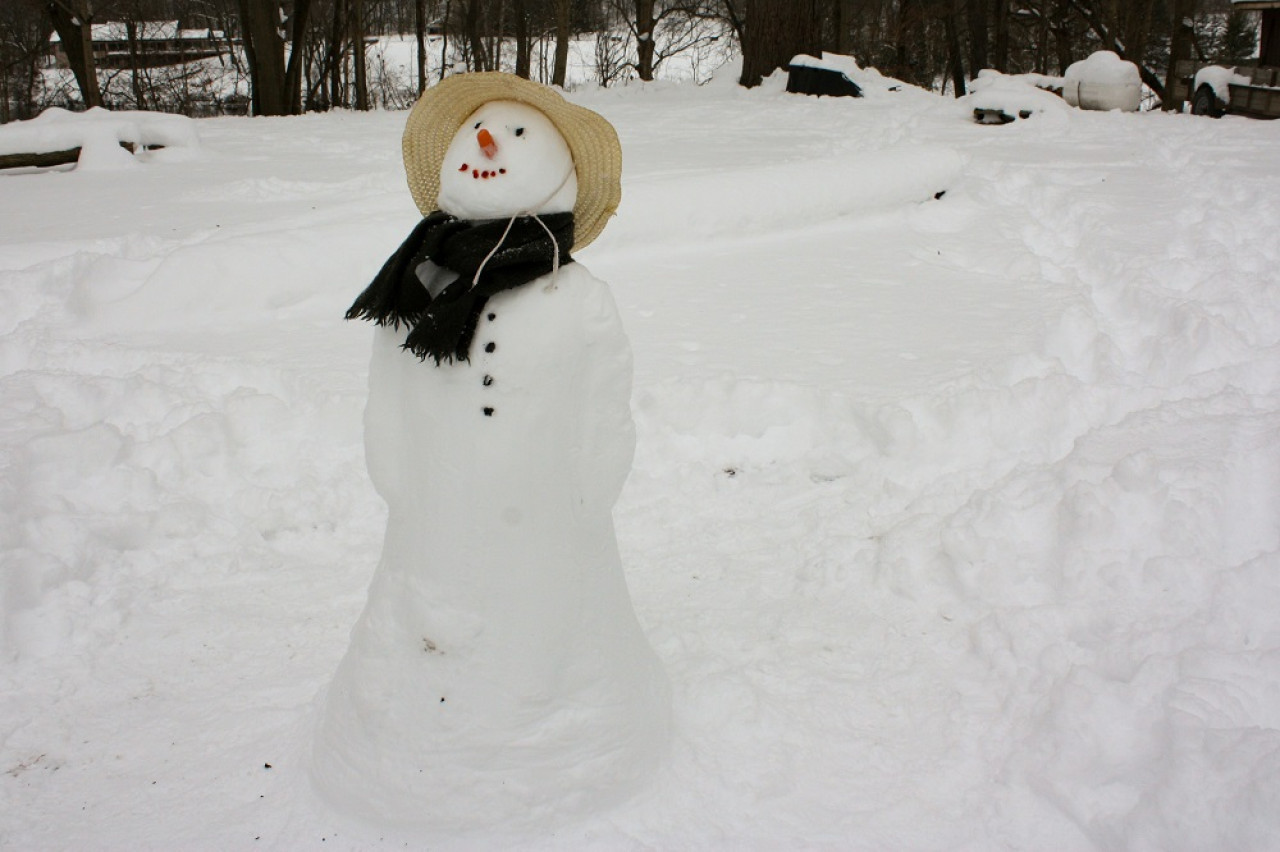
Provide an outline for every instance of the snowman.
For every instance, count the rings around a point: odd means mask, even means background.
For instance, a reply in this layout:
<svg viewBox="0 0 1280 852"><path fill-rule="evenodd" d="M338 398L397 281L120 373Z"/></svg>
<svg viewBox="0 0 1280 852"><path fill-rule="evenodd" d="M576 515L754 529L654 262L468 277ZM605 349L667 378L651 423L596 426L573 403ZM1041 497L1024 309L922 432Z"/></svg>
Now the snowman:
<svg viewBox="0 0 1280 852"><path fill-rule="evenodd" d="M670 722L666 679L632 612L610 514L631 465L635 436L630 413L631 355L610 291L570 256L597 236L620 200L620 146L608 121L538 84L497 72L452 76L424 93L408 119L403 144L409 187L425 217L347 314L376 323L364 425L369 476L390 509L383 549L363 610L327 695L312 766L313 782L330 801L371 820L455 829L479 824L515 827L607 806L637 789L662 756Z"/></svg>

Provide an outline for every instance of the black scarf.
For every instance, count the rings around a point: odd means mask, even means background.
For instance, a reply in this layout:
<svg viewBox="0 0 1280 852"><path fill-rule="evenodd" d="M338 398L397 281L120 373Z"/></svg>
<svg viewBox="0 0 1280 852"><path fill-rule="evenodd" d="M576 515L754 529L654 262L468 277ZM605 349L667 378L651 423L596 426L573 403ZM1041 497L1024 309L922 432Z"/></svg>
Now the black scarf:
<svg viewBox="0 0 1280 852"><path fill-rule="evenodd" d="M378 274L345 314L347 319L361 318L397 328L403 323L410 331L403 346L424 361L429 355L437 361L469 360L468 353L480 316L489 297L504 290L512 289L553 271L555 251L547 229L555 236L561 266L573 262L569 254L574 234L573 213L548 214L538 217L546 228L531 216L515 218L503 240L510 219L464 221L437 210L422 220L398 249L389 257ZM418 266L426 259L459 275L433 299L415 273ZM478 267L501 240L501 246L484 265L476 284L471 286Z"/></svg>

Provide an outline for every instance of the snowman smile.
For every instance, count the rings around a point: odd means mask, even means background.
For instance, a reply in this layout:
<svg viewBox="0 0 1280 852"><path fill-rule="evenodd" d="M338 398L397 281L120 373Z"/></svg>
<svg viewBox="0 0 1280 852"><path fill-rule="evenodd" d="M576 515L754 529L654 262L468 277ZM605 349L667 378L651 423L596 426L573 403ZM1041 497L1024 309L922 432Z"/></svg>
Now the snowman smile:
<svg viewBox="0 0 1280 852"><path fill-rule="evenodd" d="M475 169L464 161L458 169L459 172L466 172L470 169L473 179L486 179L495 178L507 174L506 168L500 168L493 170L485 170Z"/></svg>

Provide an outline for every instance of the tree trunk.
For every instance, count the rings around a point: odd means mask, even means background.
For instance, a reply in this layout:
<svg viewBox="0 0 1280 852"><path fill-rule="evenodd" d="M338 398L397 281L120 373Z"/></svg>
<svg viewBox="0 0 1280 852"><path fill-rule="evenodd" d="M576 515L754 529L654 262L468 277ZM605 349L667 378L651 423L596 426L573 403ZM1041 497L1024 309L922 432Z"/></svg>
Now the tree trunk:
<svg viewBox="0 0 1280 852"><path fill-rule="evenodd" d="M442 24L441 39L441 56L439 78L442 81L450 70L448 63L448 48L452 10L452 0L445 0L445 6L443 15L441 19Z"/></svg>
<svg viewBox="0 0 1280 852"><path fill-rule="evenodd" d="M564 88L566 81L568 56L570 37L570 0L555 0L556 39L554 65L552 80L552 84Z"/></svg>
<svg viewBox="0 0 1280 852"><path fill-rule="evenodd" d="M54 27L60 38L63 50L79 86L86 109L102 106L102 98L97 76L92 44L93 9L90 3L74 5L63 0L54 0L47 5Z"/></svg>
<svg viewBox="0 0 1280 852"><path fill-rule="evenodd" d="M817 0L748 0L745 7L743 43L743 68L740 84L747 87L758 86L764 77L778 69L788 67L791 59L798 54L820 54L822 46L822 29Z"/></svg>
<svg viewBox="0 0 1280 852"><path fill-rule="evenodd" d="M958 0L946 0L946 5L943 11L945 35L947 44L949 69L954 91L954 96L958 98L966 95L966 80L958 29L959 17Z"/></svg>
<svg viewBox="0 0 1280 852"><path fill-rule="evenodd" d="M489 70L487 63L485 47L480 29L481 14L481 0L467 0L462 13L464 42L468 56L468 70L475 71L484 71Z"/></svg>
<svg viewBox="0 0 1280 852"><path fill-rule="evenodd" d="M131 85L135 101L135 108L139 110L145 110L145 96L140 77L140 63L138 39L137 22L131 18L126 23L126 37L128 42L130 59Z"/></svg>
<svg viewBox="0 0 1280 852"><path fill-rule="evenodd" d="M254 115L288 115L290 101L285 88L286 70L284 56L284 45L280 28L282 22L278 20L279 10L277 3L260 0L239 0L245 49L249 64Z"/></svg>
<svg viewBox="0 0 1280 852"><path fill-rule="evenodd" d="M515 74L526 79L531 79L531 38L526 0L513 0L513 13L515 17L516 61Z"/></svg>
<svg viewBox="0 0 1280 852"><path fill-rule="evenodd" d="M916 79L916 58L915 32L918 4L919 0L900 0L899 4L895 50L896 64L894 76L909 82L921 82Z"/></svg>
<svg viewBox="0 0 1280 852"><path fill-rule="evenodd" d="M988 12L989 0L966 0L970 40L969 49L970 70L975 76L980 71L989 67L989 59L988 48L990 35L988 29Z"/></svg>
<svg viewBox="0 0 1280 852"><path fill-rule="evenodd" d="M1057 0L1053 8L1053 16L1052 23L1048 23L1054 47L1057 63L1057 75L1065 74L1066 69L1075 61L1074 46L1070 26L1071 15L1066 0Z"/></svg>
<svg viewBox="0 0 1280 852"><path fill-rule="evenodd" d="M327 62L330 81L330 108L346 106L346 101L342 77L342 67L344 63L346 36L347 29L344 25L347 12L344 0L334 0L334 16L330 42L329 57Z"/></svg>
<svg viewBox="0 0 1280 852"><path fill-rule="evenodd" d="M994 11L993 36L993 54L991 63L994 69L1002 73L1007 73L1010 43L1009 38L1009 0L996 0Z"/></svg>
<svg viewBox="0 0 1280 852"><path fill-rule="evenodd" d="M417 52L417 92L419 96L424 92L427 86L426 77L427 68L426 53L426 0L415 0L415 33Z"/></svg>
<svg viewBox="0 0 1280 852"><path fill-rule="evenodd" d="M655 0L635 0L635 27L637 42L637 73L642 81L653 81L655 44L654 35Z"/></svg>
<svg viewBox="0 0 1280 852"><path fill-rule="evenodd" d="M288 97L289 113L294 114L302 114L302 75L305 55L306 31L312 0L295 0L291 20L291 44L285 78L285 88Z"/></svg>
<svg viewBox="0 0 1280 852"><path fill-rule="evenodd" d="M1166 92L1173 93L1177 79L1176 66L1181 61L1191 59L1194 37L1191 18L1195 10L1195 0L1173 0L1172 7L1173 18L1170 45L1170 54L1166 78ZM1184 102L1181 100L1175 101L1171 98L1162 103L1163 109L1181 111Z"/></svg>
<svg viewBox="0 0 1280 852"><path fill-rule="evenodd" d="M368 87L365 42L366 29L364 0L350 0L350 24L351 28L350 41L352 46L353 80L355 92L355 110L368 111L370 107Z"/></svg>

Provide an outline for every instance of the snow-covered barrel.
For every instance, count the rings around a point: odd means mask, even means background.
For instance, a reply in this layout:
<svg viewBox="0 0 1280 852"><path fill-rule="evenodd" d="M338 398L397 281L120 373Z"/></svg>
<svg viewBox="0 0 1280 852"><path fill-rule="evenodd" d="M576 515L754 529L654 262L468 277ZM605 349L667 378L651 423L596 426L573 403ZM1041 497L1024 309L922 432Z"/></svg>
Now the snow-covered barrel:
<svg viewBox="0 0 1280 852"><path fill-rule="evenodd" d="M1071 105L1082 109L1106 111L1110 110L1137 111L1140 105L1142 84L1139 70L1134 63L1123 60L1115 53L1108 51L1097 51L1087 58L1070 65L1064 74L1063 97Z"/></svg>

